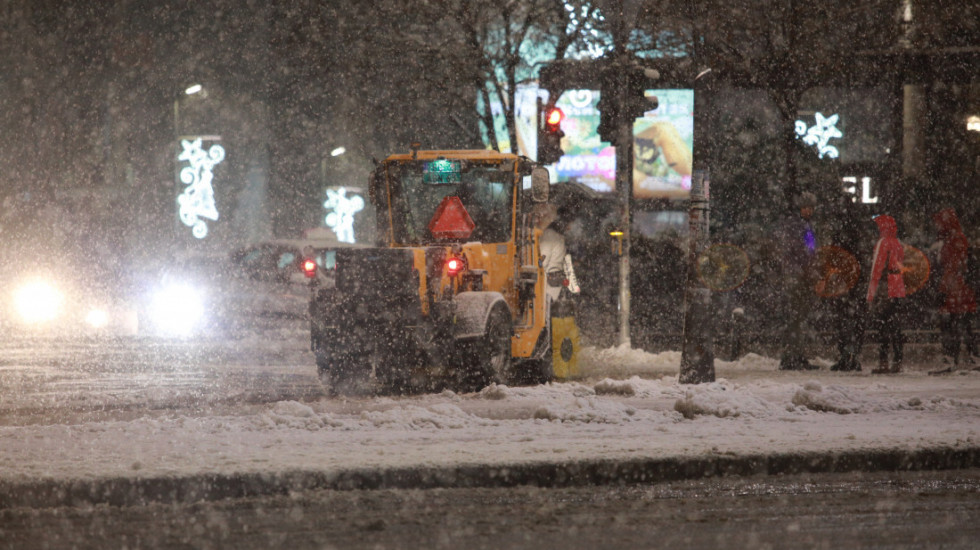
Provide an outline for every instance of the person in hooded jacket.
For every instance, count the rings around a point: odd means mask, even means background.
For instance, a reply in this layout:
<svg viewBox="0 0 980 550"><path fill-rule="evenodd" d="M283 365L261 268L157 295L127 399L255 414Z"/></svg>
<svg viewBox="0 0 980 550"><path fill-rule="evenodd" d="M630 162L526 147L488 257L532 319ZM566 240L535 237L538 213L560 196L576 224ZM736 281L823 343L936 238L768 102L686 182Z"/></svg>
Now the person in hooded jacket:
<svg viewBox="0 0 980 550"><path fill-rule="evenodd" d="M836 371L862 371L860 358L867 321L863 286L856 282L841 296L834 297L831 301L835 322L836 343L839 359L829 370ZM836 212L832 225L833 230L832 239L833 244L852 254L857 259L862 253L868 239L866 224L866 216L857 206L851 194L841 194L838 198ZM862 261L857 267L864 272L868 270Z"/></svg>
<svg viewBox="0 0 980 550"><path fill-rule="evenodd" d="M782 336L782 352L779 369L784 370L812 370L820 368L808 362L805 356L803 327L812 309L815 295L814 287L819 279L819 272L816 257L817 241L816 232L811 220L817 205L817 199L813 193L803 192L795 201L799 212L786 218L781 223L780 233L782 252L783 303L785 324Z"/></svg>
<svg viewBox="0 0 980 550"><path fill-rule="evenodd" d="M906 292L903 276L904 262L904 248L897 236L897 224L892 216L880 215L874 218L879 230L880 237L875 246L872 261L871 275L867 295L867 301L874 314L879 340L879 366L871 371L875 374L900 372L903 355L904 338L900 318ZM889 347L892 352L892 359L889 365Z"/></svg>
<svg viewBox="0 0 980 550"><path fill-rule="evenodd" d="M942 315L940 325L941 339L945 363L950 366L960 364L959 351L962 343L966 347L967 356L964 363L976 364L978 352L972 329L973 318L977 309L974 291L965 278L968 255L968 241L962 230L954 209L948 208L937 212L933 217L940 238L943 242L939 257L939 263L942 270L939 289L945 299L939 311Z"/></svg>

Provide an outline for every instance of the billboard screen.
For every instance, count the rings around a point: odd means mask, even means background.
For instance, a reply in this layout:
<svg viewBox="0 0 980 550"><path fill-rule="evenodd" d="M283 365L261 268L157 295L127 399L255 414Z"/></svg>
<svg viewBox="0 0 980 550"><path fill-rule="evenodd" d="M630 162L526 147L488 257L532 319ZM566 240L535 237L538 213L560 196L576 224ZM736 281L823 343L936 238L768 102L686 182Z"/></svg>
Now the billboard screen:
<svg viewBox="0 0 980 550"><path fill-rule="evenodd" d="M690 191L692 166L694 90L684 89L646 90L646 96L657 96L659 106L634 122L634 197L639 199L658 198L688 198ZM561 145L566 154L552 167L558 181L577 180L600 192L612 192L615 188L615 148L600 140L597 130L600 119L598 108L599 92L594 90L565 91L556 104L567 116L561 127L565 134Z"/></svg>

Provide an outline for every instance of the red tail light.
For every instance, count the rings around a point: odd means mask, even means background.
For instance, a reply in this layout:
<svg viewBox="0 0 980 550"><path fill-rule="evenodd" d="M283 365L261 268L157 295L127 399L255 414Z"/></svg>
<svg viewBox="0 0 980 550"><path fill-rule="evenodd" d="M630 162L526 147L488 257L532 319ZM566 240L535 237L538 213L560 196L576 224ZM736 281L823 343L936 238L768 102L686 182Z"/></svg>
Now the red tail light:
<svg viewBox="0 0 980 550"><path fill-rule="evenodd" d="M465 269L465 262L462 258L456 257L450 257L446 262L446 271L448 276L453 277L457 275Z"/></svg>
<svg viewBox="0 0 980 550"><path fill-rule="evenodd" d="M303 261L302 265L302 269L304 274L307 278L313 278L316 276L317 268L317 264L312 258L308 258Z"/></svg>

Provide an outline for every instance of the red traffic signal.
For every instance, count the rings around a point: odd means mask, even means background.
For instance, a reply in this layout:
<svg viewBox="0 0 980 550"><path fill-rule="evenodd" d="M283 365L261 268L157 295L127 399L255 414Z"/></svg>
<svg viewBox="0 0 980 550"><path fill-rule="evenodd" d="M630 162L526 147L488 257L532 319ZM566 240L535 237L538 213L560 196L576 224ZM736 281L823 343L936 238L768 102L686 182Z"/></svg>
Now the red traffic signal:
<svg viewBox="0 0 980 550"><path fill-rule="evenodd" d="M560 131L560 125L564 118L564 113L558 107L554 107L547 111L545 119L546 130L549 132L555 132Z"/></svg>
<svg viewBox="0 0 980 550"><path fill-rule="evenodd" d="M542 122L539 126L537 150L537 161L543 164L551 164L557 162L565 152L561 148L561 139L565 136L561 128L561 124L565 117L564 113L559 108L555 107L541 108L539 103L539 114Z"/></svg>

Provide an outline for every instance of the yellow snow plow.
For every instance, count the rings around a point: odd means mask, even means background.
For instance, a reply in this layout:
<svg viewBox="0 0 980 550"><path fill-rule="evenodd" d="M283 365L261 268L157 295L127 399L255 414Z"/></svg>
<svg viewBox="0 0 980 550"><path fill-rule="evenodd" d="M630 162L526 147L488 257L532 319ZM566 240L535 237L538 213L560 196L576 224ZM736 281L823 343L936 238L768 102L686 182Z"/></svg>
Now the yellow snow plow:
<svg viewBox="0 0 980 550"><path fill-rule="evenodd" d="M376 247L337 249L335 255L335 286L314 289L311 301L311 342L321 380L339 392L346 386L374 382L386 391L450 388L466 392L492 384L540 383L573 373L578 341L573 319L564 316L559 330L553 330L545 289L546 281L539 257L539 230L533 226L534 206L548 201L548 173L523 157L486 150L413 150L409 153L392 155L379 164L369 178L370 201L376 210L378 242ZM552 353L560 335L558 354Z"/></svg>

